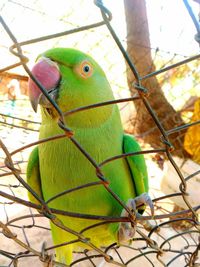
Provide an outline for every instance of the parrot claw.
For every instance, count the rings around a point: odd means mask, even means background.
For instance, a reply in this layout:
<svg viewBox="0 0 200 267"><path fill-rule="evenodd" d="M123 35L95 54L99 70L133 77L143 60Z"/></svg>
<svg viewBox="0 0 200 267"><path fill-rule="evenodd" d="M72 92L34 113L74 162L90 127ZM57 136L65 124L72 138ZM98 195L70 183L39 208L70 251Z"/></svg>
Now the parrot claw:
<svg viewBox="0 0 200 267"><path fill-rule="evenodd" d="M154 216L154 206L152 201L148 193L144 193L140 195L133 199L129 199L126 204L129 209L134 213L136 213L138 208L143 205L149 205L149 208L150 206L152 216ZM119 243L123 243L129 241L135 235L136 227L136 222L135 225L134 225L129 222L121 222L119 227L118 234L118 241ZM123 208L121 215L122 216L127 216L130 214L124 209Z"/></svg>
<svg viewBox="0 0 200 267"><path fill-rule="evenodd" d="M129 199L127 205L128 203L128 207L134 211L137 211L135 210L140 209L140 206L147 205L149 206L151 211L151 215L154 216L154 207L153 202L148 193L146 193L146 192L142 194L133 199ZM131 202L129 205L129 201Z"/></svg>

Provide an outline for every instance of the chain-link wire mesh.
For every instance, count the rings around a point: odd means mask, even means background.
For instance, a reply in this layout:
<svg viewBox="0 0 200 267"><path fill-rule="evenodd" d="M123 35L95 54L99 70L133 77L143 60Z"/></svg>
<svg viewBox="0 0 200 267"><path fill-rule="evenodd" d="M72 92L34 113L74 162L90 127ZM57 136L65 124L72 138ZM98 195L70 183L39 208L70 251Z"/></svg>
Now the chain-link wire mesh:
<svg viewBox="0 0 200 267"><path fill-rule="evenodd" d="M23 27L13 32L12 25L8 26L2 16L0 20L4 30L12 41L10 49L12 56L18 58L17 63L8 64L1 69L2 83L7 78L7 83L14 79L20 80L21 88L27 79L25 74L7 73L8 70L12 70L17 66L22 66L27 74L32 78L55 108L60 116L59 125L63 131L62 135L52 137L48 139L37 141L37 134L40 124L40 118L29 110L26 97L16 98L17 105L9 102L11 113L7 113L8 105L1 114L2 120L2 127L7 130L2 132L1 139L2 152L1 156L0 193L1 198L0 241L0 262L1 266L39 266L50 266L55 263L58 267L67 265L56 262L51 256L54 252L55 247L51 242L49 220L66 231L72 230L63 225L56 215L62 214L70 217L74 220L81 218L99 220L99 224L92 227L107 223L127 221L135 223L133 216L123 217L96 216L62 211L50 208L47 202L39 198L26 182L25 173L28 156L33 147L42 142L47 142L59 138L69 138L73 143L91 163L96 171L99 181L75 188L74 191L103 184L105 189L119 202L122 207L127 207L107 185L107 180L102 171L102 166L113 160L138 154L138 152L120 155L106 160L97 164L73 136L73 131L64 123L63 116L66 116L49 96L32 74L28 66L29 52L24 49L31 45L33 52L41 41L48 40L50 45L66 46L65 40L59 38L56 44L51 42L59 37L77 35L76 42L78 47L81 39L81 48L85 47L86 53L91 50L87 47L88 41L85 32L93 36L89 41L99 40L93 47L93 53L97 52L96 47L101 46L102 38L118 46L120 55L118 64L124 64L123 72L126 70L124 59L135 77L134 89L137 95L131 97L127 95L124 97L123 86L126 75L119 75L112 83L113 87L121 88L117 100L79 108L68 112L68 115L74 112L80 112L87 109L99 108L104 105L111 105L115 103L129 103L133 101L141 101L142 105L153 118L154 124L160 131L162 145L156 149L145 147L141 153L145 155L153 176L157 169L156 178L160 178L162 170L153 168L154 162L148 158L155 155L162 166L163 156L167 158L171 169L174 176L179 187L177 191L165 195L152 183L154 190L150 191L155 207L155 214L153 219L148 208L143 216L136 214L137 222L137 233L130 245L111 244L108 248L98 248L87 237L87 229L74 233L75 237L74 242L83 242L87 244L89 250L82 252L77 252L74 261L70 266L98 266L104 258L107 265L122 266L138 266L142 264L149 266L199 266L198 254L200 243L198 216L199 203L192 200L190 190L190 183L196 181L194 188L198 191L199 176L200 171L191 169L183 171L184 160L180 164L173 158L173 147L168 137L173 133L187 129L199 124L200 120L192 122L187 118L185 125L168 130L163 127L162 123L154 111L148 99L148 89L142 86L142 81L161 74L161 80L169 81L178 66L187 66L188 62L193 62L198 59L200 54L174 63L173 56L167 67L161 64L160 68L156 71L143 76L138 73L134 63L130 58L125 50L125 43L121 42L111 24L112 14L100 1L95 1L94 8L99 8L99 21L89 21L89 25L82 25L82 16L77 15L74 20L66 20L65 13L57 25L51 25L56 32L65 25L69 30L25 41L17 42L17 31L23 31ZM112 64L116 51L112 51L105 48L106 59ZM26 196L29 190L39 201L39 205L29 202ZM184 208L178 211L172 210L175 198L181 201ZM140 223L151 219L154 225L149 232ZM29 10L41 16L39 20L41 24L44 13L34 10L34 6L29 5ZM106 73L123 71L116 64ZM27 7L25 3L17 3L23 11ZM27 112L27 118L20 119L20 113ZM159 58L159 51L155 49L154 58ZM108 32L104 32L101 26L107 26ZM172 228L173 224L182 225L178 228ZM76 12L69 8L68 13ZM61 194L69 194L69 191L65 191ZM99 58L101 66L104 61ZM67 246L67 242L59 246ZM76 10L81 10L80 4ZM2 9L6 7L6 0ZM10 125L14 128L5 128ZM8 136L11 142L7 143ZM23 89L26 91L26 84ZM170 87L168 97L171 91Z"/></svg>

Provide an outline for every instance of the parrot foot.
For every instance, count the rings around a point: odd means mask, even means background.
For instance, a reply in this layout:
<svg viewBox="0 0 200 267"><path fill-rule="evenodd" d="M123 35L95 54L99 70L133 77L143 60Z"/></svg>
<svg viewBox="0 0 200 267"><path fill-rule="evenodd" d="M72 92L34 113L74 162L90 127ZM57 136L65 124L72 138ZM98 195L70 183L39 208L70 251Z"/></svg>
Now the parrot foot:
<svg viewBox="0 0 200 267"><path fill-rule="evenodd" d="M54 260L54 256L52 255L48 255L46 249L46 242L43 242L42 245L41 251L41 255L40 259L43 263L43 267L52 267L54 266L53 262Z"/></svg>
<svg viewBox="0 0 200 267"><path fill-rule="evenodd" d="M49 259L43 263L43 267L55 267L54 262L53 264L54 257L53 256L49 256Z"/></svg>
<svg viewBox="0 0 200 267"><path fill-rule="evenodd" d="M149 205L149 208L150 206L152 216L154 216L154 208L153 203L148 193L144 193L140 195L133 199L129 199L126 204L129 209L134 213L136 213L138 208L139 210L141 206L145 205ZM118 231L118 242L121 243L125 243L131 239L135 235L136 227L136 220L134 226L132 223L128 222L121 222ZM121 215L122 216L129 216L129 213L124 209L123 208Z"/></svg>

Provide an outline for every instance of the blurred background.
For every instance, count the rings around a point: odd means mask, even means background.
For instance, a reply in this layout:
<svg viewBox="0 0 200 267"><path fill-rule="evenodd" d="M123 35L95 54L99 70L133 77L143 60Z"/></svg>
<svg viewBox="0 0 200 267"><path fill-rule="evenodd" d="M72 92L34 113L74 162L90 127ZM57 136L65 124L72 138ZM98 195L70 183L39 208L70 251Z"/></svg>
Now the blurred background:
<svg viewBox="0 0 200 267"><path fill-rule="evenodd" d="M191 206L200 206L200 199L198 192L200 179L199 174L200 152L200 90L199 61L198 57L177 67L167 69L159 74L148 78L148 74L161 70L179 62L197 56L199 52L199 44L195 40L196 30L183 1L148 0L144 1L119 0L115 1L103 0L104 5L111 11L113 17L111 24L120 41L135 65L142 79L142 85L149 90L148 100L165 130L169 131L179 126L188 125L195 122L195 126L187 127L170 135L170 140L175 148L173 156L185 178L193 174L193 179L189 180L188 185ZM30 69L40 53L53 47L73 47L81 50L91 55L104 69L115 95L116 99L124 98L137 95L137 91L134 86L135 80L112 36L105 25L66 35L41 41L31 41L27 45L22 43L36 38L70 30L102 21L102 17L98 7L94 5L93 1L83 0L70 1L62 0L53 1L43 0L0 0L0 13L21 46L24 54L29 60L27 64ZM14 44L2 25L0 31L0 137L9 152L20 150L12 157L15 167L21 169L21 177L25 178L26 167L28 156L32 148L21 150L23 146L38 140L38 132L40 124L40 113L34 113L30 105L28 97L28 76L22 66L13 67L20 60L8 50ZM149 113L141 102L134 102L119 104L122 119L125 131L134 134L144 149L155 149L163 146L158 129L154 121L150 118ZM170 163L163 154L153 154L145 156L149 170L151 193L153 198L180 191L179 186L180 180ZM44 240L51 246L51 238L49 232L47 218L32 218L16 221L13 228L26 244L40 250ZM36 265L31 265L37 258L24 256L18 261L18 265L13 265L13 260L23 249L0 233L0 266L41 266L39 259ZM5 150L0 150L0 190L14 196L27 200L27 192L5 165ZM0 218L5 223L33 212L23 206L0 196ZM187 208L182 197L165 199L164 204L158 204L157 213L161 214ZM197 232L188 233L188 244L183 237L174 240L175 247L181 245L182 251L186 246L190 253L198 244ZM157 235L156 240L159 242L169 236L174 236L179 230L183 231L182 226L172 227L171 223L168 228L164 229L163 237ZM174 257L168 254L165 263L171 266L184 266L187 256L183 256L183 262L178 265L177 261L171 262ZM189 3L197 20L200 11L198 1L190 1ZM150 266L164 266L153 256L150 263L145 259ZM141 262L141 257L139 261L134 261L127 266L139 266ZM123 255L130 258L126 250ZM135 251L140 252L138 247Z"/></svg>

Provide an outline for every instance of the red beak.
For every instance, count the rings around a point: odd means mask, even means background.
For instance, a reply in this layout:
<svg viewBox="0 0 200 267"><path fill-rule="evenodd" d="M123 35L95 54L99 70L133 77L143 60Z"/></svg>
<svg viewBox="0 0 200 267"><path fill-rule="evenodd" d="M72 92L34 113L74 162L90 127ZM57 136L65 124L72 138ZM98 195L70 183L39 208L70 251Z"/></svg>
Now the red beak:
<svg viewBox="0 0 200 267"><path fill-rule="evenodd" d="M32 73L34 76L41 84L47 91L49 91L57 87L61 77L59 69L57 64L49 59L44 57L42 57L36 64L32 69ZM39 103L39 99L40 99L42 93L40 89L36 84L30 77L28 82L29 94L29 98L32 106L35 112L37 112L37 107Z"/></svg>

